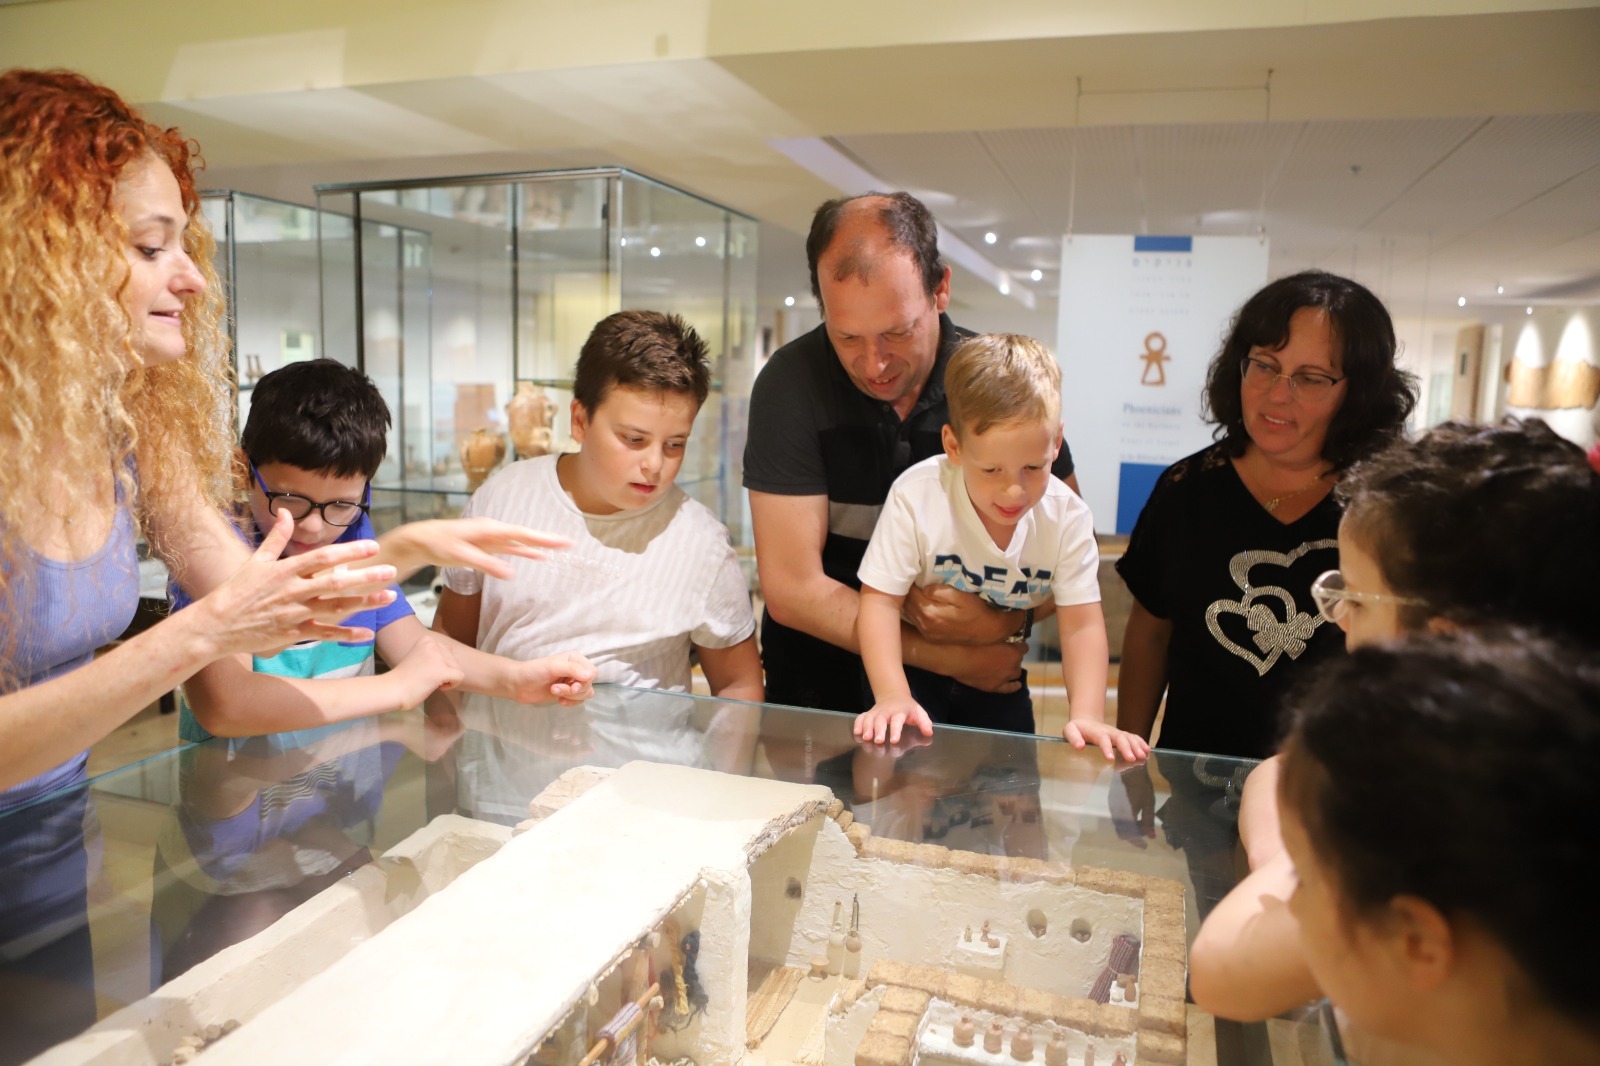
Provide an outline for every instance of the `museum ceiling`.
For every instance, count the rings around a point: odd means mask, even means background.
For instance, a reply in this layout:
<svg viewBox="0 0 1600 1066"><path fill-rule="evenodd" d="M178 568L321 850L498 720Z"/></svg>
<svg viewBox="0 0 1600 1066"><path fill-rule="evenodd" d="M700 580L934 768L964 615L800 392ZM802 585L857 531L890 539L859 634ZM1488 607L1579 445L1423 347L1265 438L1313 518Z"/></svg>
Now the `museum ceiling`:
<svg viewBox="0 0 1600 1066"><path fill-rule="evenodd" d="M914 190L980 259L1049 302L1064 231L1269 235L1274 273L1314 264L1363 276L1404 315L1454 309L1458 294L1491 319L1535 304L1600 302L1600 16L1595 4L1428 2L1377 4L1188 3L1022 2L994 10L953 2L852 5L830 0L798 10L714 0L586 4L481 2L452 4L291 3L227 14L192 0L164 4L168 25L139 50L116 45L151 33L134 6L103 0L49 0L0 7L0 64L71 65L107 80L201 141L213 183L309 203L313 183L621 163L760 217L769 251L797 252L811 209L840 186L780 149L780 142L811 145L879 184ZM763 297L806 292L803 263L790 270L763 266ZM92 22L96 33L62 33Z"/></svg>

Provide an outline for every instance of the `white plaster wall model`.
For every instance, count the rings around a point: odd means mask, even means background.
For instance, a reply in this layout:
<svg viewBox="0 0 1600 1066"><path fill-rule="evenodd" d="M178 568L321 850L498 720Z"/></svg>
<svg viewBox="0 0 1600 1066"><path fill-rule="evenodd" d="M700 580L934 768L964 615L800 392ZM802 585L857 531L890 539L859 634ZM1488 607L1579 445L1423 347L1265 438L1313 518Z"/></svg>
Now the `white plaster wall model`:
<svg viewBox="0 0 1600 1066"><path fill-rule="evenodd" d="M823 788L636 761L614 772L586 768L568 773L536 799L516 836L372 937L322 936L311 967L283 947L335 889L46 1057L50 1063L275 1063L287 1061L567 1066L692 1062L701 1066L931 1066L1036 1061L1069 1066L1183 1062L1185 951L1183 890L1173 881L877 838ZM359 873L383 890L384 873L404 870L398 849ZM203 987L226 956L227 988ZM457 838L478 824L453 818ZM244 1023L212 1042L225 1021ZM416 838L449 835L431 825Z"/></svg>
<svg viewBox="0 0 1600 1066"><path fill-rule="evenodd" d="M33 1059L33 1066L154 1066L170 1062L183 1041L248 1020L313 977L357 944L374 935L497 850L511 837L505 826L443 814L389 850L379 862L358 869L245 942L231 946L161 987L157 992L112 1014L82 1035Z"/></svg>

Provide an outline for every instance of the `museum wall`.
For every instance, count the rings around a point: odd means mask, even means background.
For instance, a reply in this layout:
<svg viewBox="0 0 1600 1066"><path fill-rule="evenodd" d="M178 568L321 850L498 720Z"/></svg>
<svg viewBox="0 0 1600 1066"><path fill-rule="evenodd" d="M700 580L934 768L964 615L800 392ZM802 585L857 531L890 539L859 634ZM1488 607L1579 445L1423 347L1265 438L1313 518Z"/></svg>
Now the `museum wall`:
<svg viewBox="0 0 1600 1066"><path fill-rule="evenodd" d="M1588 449L1600 436L1600 350L1596 350L1600 329L1600 314L1593 308L1537 308L1523 322L1504 325L1503 350L1510 371L1505 413L1542 419L1563 436Z"/></svg>

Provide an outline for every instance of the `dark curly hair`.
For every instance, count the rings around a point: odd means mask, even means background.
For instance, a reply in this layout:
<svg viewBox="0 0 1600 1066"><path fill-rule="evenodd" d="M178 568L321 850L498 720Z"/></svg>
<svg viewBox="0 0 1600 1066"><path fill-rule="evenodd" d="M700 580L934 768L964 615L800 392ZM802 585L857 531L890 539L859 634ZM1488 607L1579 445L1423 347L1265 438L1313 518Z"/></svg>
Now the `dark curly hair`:
<svg viewBox="0 0 1600 1066"><path fill-rule="evenodd" d="M1328 313L1339 352L1341 373L1348 383L1345 397L1328 430L1322 454L1338 470L1371 455L1399 437L1417 399L1416 377L1395 365L1397 344L1391 317L1381 302L1365 287L1346 278L1312 269L1273 281L1252 296L1233 318L1226 341L1208 368L1204 400L1207 420L1217 425L1214 435L1229 456L1242 456L1249 441L1244 424L1241 395L1243 359L1255 348L1278 350L1288 343L1291 318L1300 308L1320 308Z"/></svg>
<svg viewBox="0 0 1600 1066"><path fill-rule="evenodd" d="M937 223L922 201L904 192L870 192L859 196L839 198L825 202L816 211L806 244L812 292L824 314L818 271L819 260L832 242L841 221L850 213L876 207L878 219L888 232L891 243L903 249L915 259L926 296L932 297L945 276L946 267L937 247ZM865 275L870 266L852 254L838 264L835 281ZM862 203L871 200L883 201L877 204Z"/></svg>
<svg viewBox="0 0 1600 1066"><path fill-rule="evenodd" d="M1446 421L1413 443L1401 442L1355 467L1337 488L1353 532L1377 562L1387 584L1399 594L1422 601L1426 606L1405 608L1401 623L1416 629L1430 615L1468 626L1496 624L1526 626L1554 634L1600 642L1600 481L1580 447L1560 437L1542 421L1508 419L1496 427Z"/></svg>
<svg viewBox="0 0 1600 1066"><path fill-rule="evenodd" d="M1420 897L1452 921L1470 920L1486 931L1517 964L1530 988L1519 988L1594 1035L1600 1035L1600 1001L1590 967L1600 948L1600 909L1574 899L1575 888L1592 882L1593 849L1574 823L1600 807L1600 669L1591 646L1563 645L1520 631L1414 637L1398 643L1361 648L1328 663L1295 701L1279 787L1279 801L1304 827L1313 852L1336 883L1344 918L1376 919L1396 896Z"/></svg>

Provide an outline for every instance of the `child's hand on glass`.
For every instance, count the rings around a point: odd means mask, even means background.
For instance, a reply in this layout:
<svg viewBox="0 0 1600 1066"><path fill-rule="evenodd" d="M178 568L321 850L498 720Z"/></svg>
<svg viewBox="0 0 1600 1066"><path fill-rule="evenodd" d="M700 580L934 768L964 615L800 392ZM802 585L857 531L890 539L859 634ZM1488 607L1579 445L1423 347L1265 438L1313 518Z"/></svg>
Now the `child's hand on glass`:
<svg viewBox="0 0 1600 1066"><path fill-rule="evenodd" d="M1101 721L1088 719L1072 719L1063 730L1063 737L1077 749L1082 749L1091 744L1099 747L1107 759L1114 759L1119 755L1127 762L1138 762L1147 758L1150 750L1148 742L1136 734L1116 728Z"/></svg>
<svg viewBox="0 0 1600 1066"><path fill-rule="evenodd" d="M908 695L903 697L877 701L872 709L857 716L853 728L854 735L865 742L898 744L903 730L906 725L913 726L925 736L931 736L933 732L933 723L925 710Z"/></svg>

